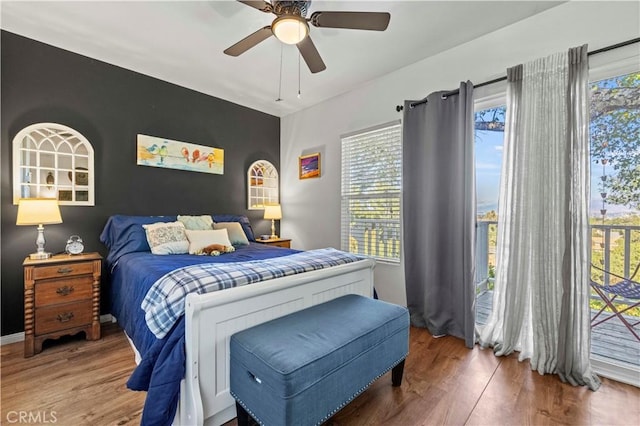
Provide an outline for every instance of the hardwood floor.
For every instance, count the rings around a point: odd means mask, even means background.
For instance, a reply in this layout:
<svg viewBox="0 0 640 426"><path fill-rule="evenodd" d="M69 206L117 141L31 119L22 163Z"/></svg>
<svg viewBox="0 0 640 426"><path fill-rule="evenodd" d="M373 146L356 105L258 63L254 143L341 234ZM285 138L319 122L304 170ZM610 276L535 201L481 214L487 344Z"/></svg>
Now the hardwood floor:
<svg viewBox="0 0 640 426"><path fill-rule="evenodd" d="M527 362L519 363L516 356L497 358L490 351L477 348L468 351L461 340L449 337L434 339L426 330L411 328L410 354L405 365L403 384L398 388L392 388L389 372L327 422L328 426L369 425L571 425L640 425L640 388L605 379L601 388L596 392L562 383L555 375L542 376L531 371ZM23 342L1 346L1 424L17 423L21 413L30 424L83 425L126 425L139 423L145 394L126 390L125 383L135 364L126 338L116 325L109 324L102 327L103 338L97 342L85 341L82 336L47 345L42 353L30 358L23 358ZM236 425L234 419L225 426Z"/></svg>
<svg viewBox="0 0 640 426"><path fill-rule="evenodd" d="M135 365L133 355L128 342L118 326L114 324L102 324L102 339L97 341L85 341L83 333L70 338L62 338L59 344L47 340L41 353L29 358L23 358L24 343L20 342L2 346L0 368L2 402L0 424L54 424L63 426L90 425L139 425L145 394L141 392L134 392L127 389L125 383ZM18 422L20 414L29 421L29 414L32 421Z"/></svg>

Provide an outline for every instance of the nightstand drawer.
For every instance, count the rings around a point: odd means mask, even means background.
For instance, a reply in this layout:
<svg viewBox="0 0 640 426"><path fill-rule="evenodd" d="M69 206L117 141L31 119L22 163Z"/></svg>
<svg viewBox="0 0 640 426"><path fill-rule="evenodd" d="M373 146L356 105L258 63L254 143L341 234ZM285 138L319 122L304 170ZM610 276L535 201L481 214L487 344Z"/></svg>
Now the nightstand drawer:
<svg viewBox="0 0 640 426"><path fill-rule="evenodd" d="M33 274L34 280L39 280L60 277L67 277L77 275L91 275L93 272L93 262L78 262L76 263L69 263L50 266L43 266L34 268Z"/></svg>
<svg viewBox="0 0 640 426"><path fill-rule="evenodd" d="M38 284L35 291L35 306L38 307L63 303L67 303L92 298L92 286L93 280L92 276L86 276L67 279L46 281Z"/></svg>
<svg viewBox="0 0 640 426"><path fill-rule="evenodd" d="M92 300L87 300L78 302L36 309L35 316L35 331L36 335L62 330L68 329L84 325L91 324L92 320Z"/></svg>
<svg viewBox="0 0 640 426"><path fill-rule="evenodd" d="M287 240L283 241L279 241L270 243L271 246L275 246L279 247L290 248L290 240Z"/></svg>
<svg viewBox="0 0 640 426"><path fill-rule="evenodd" d="M262 244L286 248L290 248L291 240L292 239L276 238L265 239L257 239L256 242Z"/></svg>

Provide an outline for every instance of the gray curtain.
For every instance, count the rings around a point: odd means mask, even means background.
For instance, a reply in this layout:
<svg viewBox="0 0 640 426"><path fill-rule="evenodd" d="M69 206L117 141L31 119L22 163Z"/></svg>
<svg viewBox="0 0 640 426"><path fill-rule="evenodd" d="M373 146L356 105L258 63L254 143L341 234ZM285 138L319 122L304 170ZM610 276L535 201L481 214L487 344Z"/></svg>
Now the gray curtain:
<svg viewBox="0 0 640 426"><path fill-rule="evenodd" d="M476 222L473 85L470 81L460 85L459 94L443 97L444 92L434 92L427 97L427 102L411 107L412 101L405 101L403 125L403 225L405 280L408 306L412 325L427 328L433 336L450 335L464 339L466 346L470 348L474 346L475 300L474 276L475 272L475 226Z"/></svg>

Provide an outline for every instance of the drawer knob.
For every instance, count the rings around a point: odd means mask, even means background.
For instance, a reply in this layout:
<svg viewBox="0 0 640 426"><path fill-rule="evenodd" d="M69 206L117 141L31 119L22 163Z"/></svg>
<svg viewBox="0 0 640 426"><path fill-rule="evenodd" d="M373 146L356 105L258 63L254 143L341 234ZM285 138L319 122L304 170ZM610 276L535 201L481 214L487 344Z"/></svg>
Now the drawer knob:
<svg viewBox="0 0 640 426"><path fill-rule="evenodd" d="M73 270L73 268L67 267L63 268L59 268L57 272L61 274L67 274L72 272Z"/></svg>
<svg viewBox="0 0 640 426"><path fill-rule="evenodd" d="M70 321L74 316L73 312L65 312L57 315L57 320L62 323Z"/></svg>
<svg viewBox="0 0 640 426"><path fill-rule="evenodd" d="M74 287L65 285L65 286L58 288L56 291L57 294L62 296L66 296L73 292L74 291Z"/></svg>

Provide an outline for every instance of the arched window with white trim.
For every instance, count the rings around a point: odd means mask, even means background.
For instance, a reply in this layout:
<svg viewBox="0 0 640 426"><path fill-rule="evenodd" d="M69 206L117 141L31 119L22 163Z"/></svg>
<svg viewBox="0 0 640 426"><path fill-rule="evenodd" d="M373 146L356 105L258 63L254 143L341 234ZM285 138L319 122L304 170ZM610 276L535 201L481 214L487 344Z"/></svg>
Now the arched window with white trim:
<svg viewBox="0 0 640 426"><path fill-rule="evenodd" d="M259 160L252 163L247 172L248 186L248 210L254 210L263 209L265 205L275 204L279 204L279 175L274 165L268 161L264 160Z"/></svg>
<svg viewBox="0 0 640 426"><path fill-rule="evenodd" d="M94 153L92 145L82 134L71 128L57 123L37 123L22 129L13 140L13 203L17 205L19 198L57 198L60 205L77 205L94 206Z"/></svg>

